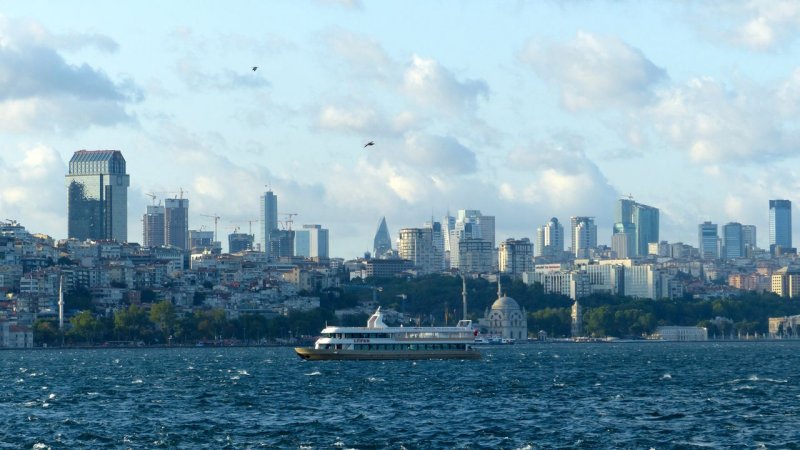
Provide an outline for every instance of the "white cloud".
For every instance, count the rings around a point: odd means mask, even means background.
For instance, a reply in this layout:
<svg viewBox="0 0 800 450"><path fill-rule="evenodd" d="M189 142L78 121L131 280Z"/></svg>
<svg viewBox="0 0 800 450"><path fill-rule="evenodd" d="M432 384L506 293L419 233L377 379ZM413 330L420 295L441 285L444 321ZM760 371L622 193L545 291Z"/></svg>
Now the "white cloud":
<svg viewBox="0 0 800 450"><path fill-rule="evenodd" d="M568 217L574 215L588 215L597 217L600 221L610 222L614 203L618 195L595 163L585 155L582 140L574 136L555 136L558 141L538 142L516 148L508 154L508 164L510 168L528 173L532 181L525 182L514 188L507 184L502 186L501 195L505 198L518 198L523 202L534 206L544 216L554 216Z"/></svg>
<svg viewBox="0 0 800 450"><path fill-rule="evenodd" d="M4 218L13 219L18 221L30 231L49 233L55 237L66 236L66 209L64 181L66 166L56 151L49 147L41 145L30 147L23 147L13 152L6 152L16 158L6 161L0 159L0 210Z"/></svg>
<svg viewBox="0 0 800 450"><path fill-rule="evenodd" d="M545 46L537 42L530 42L520 55L521 60L529 65L542 77L557 85L561 91L561 97L564 107L571 111L588 110L615 107L642 106L654 100L654 89L659 83L667 78L665 71L655 65L643 55L641 51L614 37L597 35L585 32L578 32L576 38L564 44Z"/></svg>
<svg viewBox="0 0 800 450"><path fill-rule="evenodd" d="M404 90L409 96L420 104L440 107L449 112L457 113L477 108L479 98L488 98L489 92L489 86L485 81L478 79L468 79L460 82L451 71L441 66L436 60L413 55L411 61L404 74Z"/></svg>
<svg viewBox="0 0 800 450"><path fill-rule="evenodd" d="M379 123L379 114L373 109L367 106L352 106L347 108L333 105L325 105L320 110L317 119L317 127L324 129L338 131L346 131L362 133L369 131L374 133L376 128L382 127Z"/></svg>
<svg viewBox="0 0 800 450"><path fill-rule="evenodd" d="M643 111L645 126L652 126L675 148L688 150L688 155L693 162L700 164L715 164L748 162L761 163L794 155L800 141L792 123L794 118L785 114L791 111L787 104L796 88L790 86L792 81L783 84L775 91L744 83L730 89L712 78L696 78L681 86L675 86L661 92L658 104Z"/></svg>
<svg viewBox="0 0 800 450"><path fill-rule="evenodd" d="M379 41L371 37L336 28L324 34L323 38L327 51L337 56L355 70L358 75L371 79L388 81L395 79L398 66L390 57Z"/></svg>
<svg viewBox="0 0 800 450"><path fill-rule="evenodd" d="M115 82L105 73L86 64L78 65L68 64L57 51L57 38L53 37L40 24L33 22L19 22L0 17L0 65L0 129L14 132L38 130L69 131L88 127L92 125L111 125L135 120L125 111L126 105L141 100L141 90L129 80ZM108 40L93 35L89 36L73 35L63 47L77 48L99 40L106 43L101 46L113 47Z"/></svg>
<svg viewBox="0 0 800 450"><path fill-rule="evenodd" d="M788 45L797 40L797 33L800 29L800 4L793 0L742 0L744 1L702 2L689 5L696 15L697 28L703 34L709 35L712 39L724 41L731 45L758 52L770 52Z"/></svg>
<svg viewBox="0 0 800 450"><path fill-rule="evenodd" d="M397 155L401 161L416 167L420 170L429 170L434 173L455 174L464 174L476 172L477 164L475 153L454 138L411 132L406 135L404 150L401 154Z"/></svg>

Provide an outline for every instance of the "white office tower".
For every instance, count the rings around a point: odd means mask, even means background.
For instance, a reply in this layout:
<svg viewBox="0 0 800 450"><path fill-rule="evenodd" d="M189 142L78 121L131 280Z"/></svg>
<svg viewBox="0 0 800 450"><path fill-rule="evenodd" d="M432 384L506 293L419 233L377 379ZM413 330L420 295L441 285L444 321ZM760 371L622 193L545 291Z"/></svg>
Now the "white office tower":
<svg viewBox="0 0 800 450"><path fill-rule="evenodd" d="M510 238L500 243L498 253L499 271L517 278L521 277L523 273L533 270L533 245L527 237L519 240Z"/></svg>
<svg viewBox="0 0 800 450"><path fill-rule="evenodd" d="M546 224L541 227L537 228L537 239L534 248L535 256L557 261L561 259L564 251L564 231L563 227L559 222L557 218L553 217Z"/></svg>
<svg viewBox="0 0 800 450"><path fill-rule="evenodd" d="M301 229L294 231L294 255L309 258L329 258L329 230L323 228L317 224L311 225L303 225Z"/></svg>
<svg viewBox="0 0 800 450"><path fill-rule="evenodd" d="M450 237L452 232L455 228L455 217L451 216L448 212L444 217L442 223L442 231L444 247L444 260L445 268L449 268L452 267L451 261L452 247Z"/></svg>
<svg viewBox="0 0 800 450"><path fill-rule="evenodd" d="M398 248L398 254L400 258L411 261L420 274L429 274L441 271L442 261L441 263L442 256L436 248L433 241L433 229L429 227L424 228L402 228L399 233Z"/></svg>
<svg viewBox="0 0 800 450"><path fill-rule="evenodd" d="M439 270L444 270L448 267L446 266L445 237L445 232L444 234L442 223L434 221L432 217L432 221L425 223L424 227L431 229L433 246L439 256L440 263Z"/></svg>
<svg viewBox="0 0 800 450"><path fill-rule="evenodd" d="M584 259L590 258L592 252L597 246L597 229L593 217L573 216L571 219L571 224L572 252L575 258Z"/></svg>
<svg viewBox="0 0 800 450"><path fill-rule="evenodd" d="M450 267L465 271L460 258L465 255L469 256L471 262L467 265L472 269L479 268L481 270L469 270L483 273L484 269L486 247L489 249L490 259L488 272L492 270L494 263L495 216L483 216L479 210L458 210L453 230L449 234L450 258ZM486 245L475 242L471 242L464 247L460 244L466 240L482 240ZM469 255L472 250L480 253L473 256Z"/></svg>

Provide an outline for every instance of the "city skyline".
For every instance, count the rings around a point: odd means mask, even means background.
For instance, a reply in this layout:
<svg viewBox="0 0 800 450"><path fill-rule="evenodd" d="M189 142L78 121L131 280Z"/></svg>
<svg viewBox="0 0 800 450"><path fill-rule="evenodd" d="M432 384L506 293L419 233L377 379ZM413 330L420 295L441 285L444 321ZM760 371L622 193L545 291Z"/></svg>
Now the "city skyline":
<svg viewBox="0 0 800 450"><path fill-rule="evenodd" d="M680 2L443 2L432 5L369 1L268 3L237 2L247 9L211 4L197 9L182 1L171 2L156 16L144 5L33 1L0 3L0 68L8 74L1 99L0 211L6 216L59 239L68 236L63 178L75 150L118 148L125 154L129 174L127 238L137 242L143 235L141 219L150 200L145 193L188 189L190 228L213 228L209 215L220 216L220 235L237 226L244 231L258 214L258 197L268 184L299 223L320 223L330 230L331 255L354 256L373 249L374 222L385 215L395 238L398 228L419 226L424 217L470 207L498 217L496 243L508 237L535 239L535 228L555 216L565 225L571 216L595 217L599 244L609 244L615 201L627 195L660 209L660 240L695 244L698 223L749 223L760 229L758 247L768 248L768 199L796 200L799 139L791 122L798 109L798 5L773 2L684 3ZM455 17L459 25L443 30L433 24Z"/></svg>

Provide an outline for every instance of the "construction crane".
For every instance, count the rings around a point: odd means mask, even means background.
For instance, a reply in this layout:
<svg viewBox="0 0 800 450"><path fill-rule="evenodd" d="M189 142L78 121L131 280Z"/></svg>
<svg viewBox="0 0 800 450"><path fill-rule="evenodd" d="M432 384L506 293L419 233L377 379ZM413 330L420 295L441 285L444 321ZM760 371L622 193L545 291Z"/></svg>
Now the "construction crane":
<svg viewBox="0 0 800 450"><path fill-rule="evenodd" d="M261 222L261 219L250 219L252 220L248 220L249 228L249 234L252 235L253 235L252 229L252 225L254 222L259 223Z"/></svg>
<svg viewBox="0 0 800 450"><path fill-rule="evenodd" d="M155 193L149 192L151 193L146 193L144 194L152 199L152 205L154 205L155 207L157 197Z"/></svg>
<svg viewBox="0 0 800 450"><path fill-rule="evenodd" d="M280 216L285 216L287 220L281 221L278 222L283 226L285 230L287 230L292 231L293 217L299 215L296 213L279 213Z"/></svg>
<svg viewBox="0 0 800 450"><path fill-rule="evenodd" d="M202 214L200 215L204 217L213 218L214 220L214 241L218 241L217 237L218 235L218 222L220 218L221 217L215 214L211 215L206 214Z"/></svg>
<svg viewBox="0 0 800 450"><path fill-rule="evenodd" d="M155 192L155 194L159 194L174 195L176 196L176 198L182 199L184 198L184 194L188 194L190 192L182 189L184 188L180 187L178 192Z"/></svg>

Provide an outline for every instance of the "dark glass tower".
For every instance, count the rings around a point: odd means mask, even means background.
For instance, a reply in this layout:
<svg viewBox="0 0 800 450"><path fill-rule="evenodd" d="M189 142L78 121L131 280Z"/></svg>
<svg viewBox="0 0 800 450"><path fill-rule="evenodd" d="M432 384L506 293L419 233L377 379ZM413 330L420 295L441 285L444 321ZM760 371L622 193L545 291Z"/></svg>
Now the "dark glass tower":
<svg viewBox="0 0 800 450"><path fill-rule="evenodd" d="M126 171L126 162L120 150L99 150L95 151L81 150L75 152L69 163L69 167L65 182L68 194L68 237L83 240L115 240L121 242L127 241L127 189L131 181Z"/></svg>
<svg viewBox="0 0 800 450"><path fill-rule="evenodd" d="M771 253L775 255L775 248L779 247L784 250L792 248L792 235L791 212L791 200L769 200L769 240Z"/></svg>
<svg viewBox="0 0 800 450"><path fill-rule="evenodd" d="M188 232L188 219L189 199L177 198L169 199L165 199L164 234L164 244L183 249L189 249L188 243L189 239Z"/></svg>

